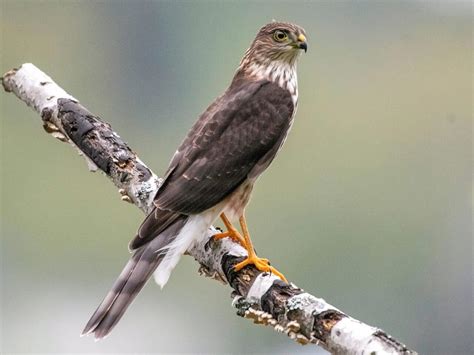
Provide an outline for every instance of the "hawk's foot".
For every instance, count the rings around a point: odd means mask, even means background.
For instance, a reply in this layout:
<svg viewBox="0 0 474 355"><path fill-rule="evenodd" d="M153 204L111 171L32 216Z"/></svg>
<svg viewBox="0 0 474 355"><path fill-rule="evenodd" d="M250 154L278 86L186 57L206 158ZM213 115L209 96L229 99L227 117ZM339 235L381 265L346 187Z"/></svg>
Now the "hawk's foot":
<svg viewBox="0 0 474 355"><path fill-rule="evenodd" d="M264 258L259 258L256 254L252 243L250 237L246 221L244 216L240 216L240 222L243 233L244 242L243 247L247 250L248 254L247 258L241 262L234 266L235 271L238 271L248 265L254 265L259 271L272 273L278 276L282 280L287 283L285 276L276 269L270 265L269 260Z"/></svg>
<svg viewBox="0 0 474 355"><path fill-rule="evenodd" d="M287 282L285 276L276 269L269 264L269 260L264 258L260 258L254 253L250 253L250 254L246 259L239 263L234 266L235 271L239 271L243 268L248 265L254 265L259 271L272 273L276 275L281 279L286 282Z"/></svg>
<svg viewBox="0 0 474 355"><path fill-rule="evenodd" d="M227 237L231 238L234 242L238 243L243 246L244 244L244 240L243 238L238 231L234 229L235 230L230 230L226 232L218 233L213 235L213 238L217 240L220 239L226 238Z"/></svg>
<svg viewBox="0 0 474 355"><path fill-rule="evenodd" d="M241 234L239 232L232 224L225 215L226 214L222 213L221 218L223 222L227 229L227 231L213 235L213 238L217 240L220 239L228 237L232 239L235 242L245 247L245 241Z"/></svg>

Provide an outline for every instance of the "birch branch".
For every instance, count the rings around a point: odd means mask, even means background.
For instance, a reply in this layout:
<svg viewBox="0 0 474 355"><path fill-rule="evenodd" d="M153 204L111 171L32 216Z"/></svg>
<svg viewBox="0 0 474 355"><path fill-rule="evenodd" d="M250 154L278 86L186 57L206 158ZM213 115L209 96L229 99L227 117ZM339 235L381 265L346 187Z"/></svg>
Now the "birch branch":
<svg viewBox="0 0 474 355"><path fill-rule="evenodd" d="M335 354L417 354L380 329L365 324L345 314L322 299L305 292L295 285L282 282L277 276L260 272L252 266L248 266L238 272L234 272L234 265L246 256L246 251L238 244L227 238L217 241L210 237L218 231L212 227L203 243L194 245L187 253L194 257L200 265L199 272L228 284L232 289L233 305L237 310L238 315L252 320L256 323L270 326L301 344L316 344ZM4 75L1 81L6 92L11 92L41 115L44 129L54 137L73 146L86 160L91 171L100 170L105 173L119 190L123 200L134 204L146 213L150 210L153 198L162 181L140 160L135 152L112 130L110 125L91 113L74 98L61 88L48 76L32 64L23 64L20 68L11 70Z"/></svg>

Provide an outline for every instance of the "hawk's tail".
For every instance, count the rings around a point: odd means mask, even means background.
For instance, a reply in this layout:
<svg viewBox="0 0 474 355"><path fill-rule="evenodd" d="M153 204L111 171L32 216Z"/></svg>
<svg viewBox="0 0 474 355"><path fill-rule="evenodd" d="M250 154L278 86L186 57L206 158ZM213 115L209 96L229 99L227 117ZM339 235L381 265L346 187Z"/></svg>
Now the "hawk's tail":
<svg viewBox="0 0 474 355"><path fill-rule="evenodd" d="M163 260L167 258L170 251L166 248L176 240L187 221L187 216L180 215L165 230L145 244L137 248L107 295L91 317L82 333L84 335L94 333L95 338L99 339L104 337L109 334L125 312L128 307L153 273Z"/></svg>

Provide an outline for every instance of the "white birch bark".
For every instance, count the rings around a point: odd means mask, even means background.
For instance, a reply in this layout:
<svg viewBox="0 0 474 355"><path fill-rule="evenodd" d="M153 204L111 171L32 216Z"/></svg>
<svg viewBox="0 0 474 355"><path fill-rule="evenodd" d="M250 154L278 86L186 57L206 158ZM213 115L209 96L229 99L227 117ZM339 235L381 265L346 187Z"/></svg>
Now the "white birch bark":
<svg viewBox="0 0 474 355"><path fill-rule="evenodd" d="M246 255L246 251L239 245L228 239L216 241L210 237L217 231L212 227L203 243L193 246L188 252L200 265L200 272L232 286L234 299L232 303L237 310L238 315L251 319L256 323L270 326L301 344L316 344L335 354L416 354L399 341L391 337L380 329L365 324L345 314L322 299L305 292L293 284L285 284L277 276L260 272L252 267L247 267L237 273L232 267ZM138 157L107 124L81 106L77 100L60 87L48 76L32 64L23 64L20 68L11 70L3 76L2 81L5 91L12 92L21 100L40 114L46 131L63 142L68 142L85 157L90 170L102 170L118 188L123 200L134 204L146 213L150 209L152 201L161 181Z"/></svg>

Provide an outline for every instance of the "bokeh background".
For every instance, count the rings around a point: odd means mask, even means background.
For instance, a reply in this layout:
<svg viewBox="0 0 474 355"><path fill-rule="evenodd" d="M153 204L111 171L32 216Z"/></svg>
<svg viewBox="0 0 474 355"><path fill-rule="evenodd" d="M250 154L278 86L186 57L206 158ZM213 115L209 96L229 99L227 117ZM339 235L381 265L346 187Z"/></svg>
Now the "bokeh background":
<svg viewBox="0 0 474 355"><path fill-rule="evenodd" d="M276 2L214 1L192 2L136 1L43 1L1 0L1 72L29 61L37 65L92 111L107 120L157 173L162 175L173 152L200 112L227 87L239 60L260 26L274 19L296 22L308 31L309 50L299 63L300 104L295 125L283 151L257 186L247 214L258 252L272 260L292 281L365 322L379 326L423 354L472 354L472 238L471 231L472 15L470 2L450 1L428 2L364 1ZM316 348L298 346L282 335L235 316L227 286L198 276L196 262L185 256L163 292L151 281L107 340L96 342L78 335L128 258L127 244L143 217L137 209L120 201L118 192L101 173L90 174L83 160L69 147L43 133L39 116L12 95L2 93L1 98L2 199L1 260L1 349L4 353L67 352L310 353Z"/></svg>

